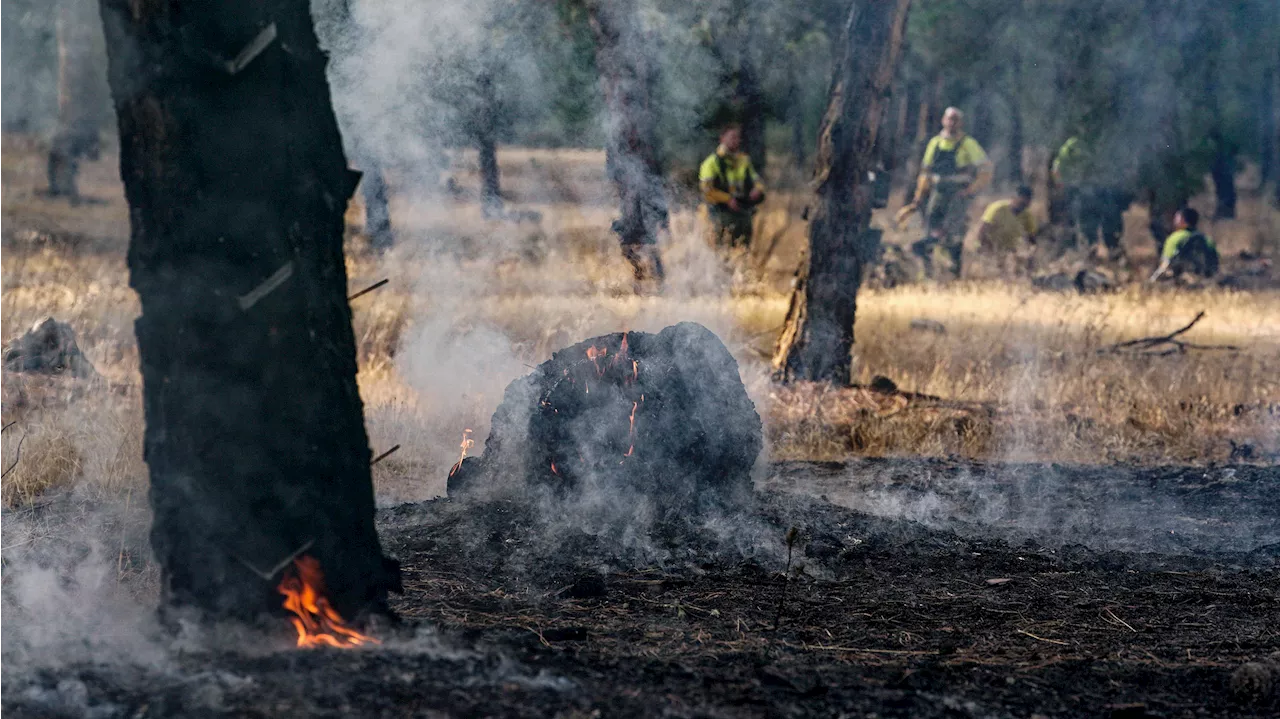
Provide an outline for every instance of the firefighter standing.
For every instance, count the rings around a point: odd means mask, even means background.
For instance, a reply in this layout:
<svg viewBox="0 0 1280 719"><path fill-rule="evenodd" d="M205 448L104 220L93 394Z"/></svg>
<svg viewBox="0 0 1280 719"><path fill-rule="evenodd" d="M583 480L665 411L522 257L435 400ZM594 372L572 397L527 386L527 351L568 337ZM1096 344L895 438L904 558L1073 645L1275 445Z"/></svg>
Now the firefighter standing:
<svg viewBox="0 0 1280 719"><path fill-rule="evenodd" d="M923 204L927 236L912 244L912 251L922 259L927 273L932 271L932 250L941 243L951 256L957 277L961 275L963 246L969 200L989 182L992 173L990 161L978 142L963 132L963 113L953 106L945 110L942 120L942 132L929 141L924 155L915 198L909 207L914 208Z"/></svg>
<svg viewBox="0 0 1280 719"><path fill-rule="evenodd" d="M737 125L726 127L721 133L719 146L715 153L706 158L700 167L699 176L701 190L711 220L714 246L719 249L747 248L751 243L755 208L764 200L764 187L747 154L741 151L741 129Z"/></svg>

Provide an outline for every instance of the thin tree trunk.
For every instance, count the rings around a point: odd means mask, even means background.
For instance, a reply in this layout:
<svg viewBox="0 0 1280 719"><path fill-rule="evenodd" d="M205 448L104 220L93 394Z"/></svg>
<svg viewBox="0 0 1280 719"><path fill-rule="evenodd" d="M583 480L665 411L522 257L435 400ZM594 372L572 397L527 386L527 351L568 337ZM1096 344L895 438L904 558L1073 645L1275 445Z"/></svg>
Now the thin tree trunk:
<svg viewBox="0 0 1280 719"><path fill-rule="evenodd" d="M1280 165L1280 156L1277 152L1280 140L1277 135L1277 118L1276 89L1278 72L1276 66L1271 66L1264 72L1260 95L1258 124L1260 153L1259 157L1261 184L1265 189L1267 183L1276 179Z"/></svg>
<svg viewBox="0 0 1280 719"><path fill-rule="evenodd" d="M481 205L482 213L485 218L500 218L503 214L503 200L501 195L500 178L497 156L497 114L499 110L492 75L486 72L480 75L478 79L480 102L479 115L475 130L481 183Z"/></svg>
<svg viewBox="0 0 1280 719"><path fill-rule="evenodd" d="M787 120L790 128L792 161L795 167L803 171L807 162L808 139L805 130L805 113L800 79L796 75L793 69L787 93Z"/></svg>
<svg viewBox="0 0 1280 719"><path fill-rule="evenodd" d="M398 567L383 556L375 529L368 443L362 413L343 253L343 213L360 175L348 170L307 0L283 0L269 5L245 0L200 4L101 0L121 144L121 173L131 211L130 278L142 305L135 327L140 352L153 518L151 543L160 568L164 606L192 606L208 616L253 616L280 608L280 571L297 552L319 560L331 602L343 616L384 608L386 592L399 587Z"/></svg>
<svg viewBox="0 0 1280 719"><path fill-rule="evenodd" d="M841 39L842 57L833 73L828 106L820 131L815 176L816 209L810 225L808 258L798 272L786 322L777 342L773 360L774 377L780 381L825 381L843 385L850 383L856 297L868 251L864 245L871 216L871 198L864 180L873 160L877 134L888 100L888 92L900 55L910 0L879 1L853 0Z"/></svg>
<svg viewBox="0 0 1280 719"><path fill-rule="evenodd" d="M1236 161L1234 148L1224 139L1221 133L1214 132L1215 154L1211 167L1211 175L1215 190L1216 205L1214 219L1232 219L1236 217L1237 194L1235 187L1235 177Z"/></svg>
<svg viewBox="0 0 1280 719"><path fill-rule="evenodd" d="M105 68L106 52L97 4L94 0L57 0L56 33L58 56L58 126L49 151L47 167L50 195L78 198L78 170L81 159L97 159L100 148L100 133L106 124L109 100Z"/></svg>
<svg viewBox="0 0 1280 719"><path fill-rule="evenodd" d="M740 53L737 82L738 103L741 108L741 117L743 149L752 160L755 168L759 172L763 172L767 166L767 156L765 142L766 116L766 102L758 74L747 51L744 47Z"/></svg>
<svg viewBox="0 0 1280 719"><path fill-rule="evenodd" d="M1007 98L1009 110L1010 129L1008 141L1008 165L1006 177L1010 184L1019 185L1024 182L1023 162L1024 132L1022 113L1022 106L1020 101L1021 91L1021 58L1015 58L1012 70L1012 86Z"/></svg>
<svg viewBox="0 0 1280 719"><path fill-rule="evenodd" d="M643 31L634 0L588 0L586 7L594 42L597 66L600 72L609 122L606 145L606 161L608 174L620 197L620 216L613 224L625 257L633 264L637 286L650 280L662 281L664 272L657 249L659 234L669 229L669 214L658 145L653 91L657 80L656 65L650 55L653 51L653 38Z"/></svg>

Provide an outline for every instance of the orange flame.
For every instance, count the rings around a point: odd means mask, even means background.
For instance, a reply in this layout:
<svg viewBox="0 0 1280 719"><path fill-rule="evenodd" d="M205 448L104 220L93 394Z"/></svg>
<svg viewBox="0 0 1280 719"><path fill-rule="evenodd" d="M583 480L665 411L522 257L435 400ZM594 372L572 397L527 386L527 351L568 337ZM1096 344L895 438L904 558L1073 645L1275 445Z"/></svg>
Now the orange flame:
<svg viewBox="0 0 1280 719"><path fill-rule="evenodd" d="M634 454L635 415L639 402L633 402L633 407L630 414L629 438L633 441L632 442L628 450L623 456L629 458Z"/></svg>
<svg viewBox="0 0 1280 719"><path fill-rule="evenodd" d="M458 470L467 456L469 449L474 446L474 440L469 437L473 430L468 428L464 430L462 440L460 444L461 453L458 462L453 465L448 475L452 477Z"/></svg>
<svg viewBox="0 0 1280 719"><path fill-rule="evenodd" d="M608 347L602 347L598 348L593 346L586 349L586 356L592 361L595 366L598 376L602 376L605 370L599 363L599 359L608 355Z"/></svg>
<svg viewBox="0 0 1280 719"><path fill-rule="evenodd" d="M296 615L290 619L298 633L297 646L303 648L313 648L321 646L348 648L365 644L381 644L378 639L362 634L349 627L339 614L332 608L324 594L323 574L317 559L305 555L294 560L293 571L287 570L277 590L285 597L283 606Z"/></svg>

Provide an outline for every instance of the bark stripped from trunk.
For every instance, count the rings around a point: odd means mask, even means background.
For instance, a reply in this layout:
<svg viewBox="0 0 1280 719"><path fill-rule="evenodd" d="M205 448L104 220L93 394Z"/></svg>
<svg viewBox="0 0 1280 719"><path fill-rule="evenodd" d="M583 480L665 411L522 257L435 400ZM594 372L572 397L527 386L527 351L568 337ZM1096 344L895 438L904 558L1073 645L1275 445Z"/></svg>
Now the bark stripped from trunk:
<svg viewBox="0 0 1280 719"><path fill-rule="evenodd" d="M669 218L656 132L657 117L652 94L657 81L656 66L649 54L653 51L653 38L643 31L634 0L587 0L586 7L608 113L606 152L607 171L620 197L620 217L613 224L625 254L635 269L637 283L662 279L662 269L656 246L660 232L668 230Z"/></svg>
<svg viewBox="0 0 1280 719"><path fill-rule="evenodd" d="M243 0L204 4L101 0L121 143L121 172L131 213L130 276L143 308L136 325L144 386L145 454L151 475L152 546L162 572L162 599L166 606L190 606L209 616L250 617L280 608L279 572L296 553L319 560L332 604L344 616L381 608L399 580L395 563L383 557L375 528L368 442L364 428L342 246L343 214L360 175L347 168L307 0L261 3Z"/></svg>
<svg viewBox="0 0 1280 719"><path fill-rule="evenodd" d="M107 120L108 104L108 90L105 68L106 52L97 4L94 0L59 0L57 6L56 31L58 54L58 124L48 157L49 194L56 196L78 197L77 179L79 161L86 158L97 159L100 147L100 134Z"/></svg>
<svg viewBox="0 0 1280 719"><path fill-rule="evenodd" d="M773 355L773 376L780 381L824 381L840 384L849 384L856 297L867 252L858 240L865 237L871 216L871 198L864 180L873 160L877 134L888 100L889 89L900 55L910 0L877 2L854 0L842 38L843 55L833 74L829 103L820 131L815 174L816 210L810 224L808 260L798 270L787 318Z"/></svg>

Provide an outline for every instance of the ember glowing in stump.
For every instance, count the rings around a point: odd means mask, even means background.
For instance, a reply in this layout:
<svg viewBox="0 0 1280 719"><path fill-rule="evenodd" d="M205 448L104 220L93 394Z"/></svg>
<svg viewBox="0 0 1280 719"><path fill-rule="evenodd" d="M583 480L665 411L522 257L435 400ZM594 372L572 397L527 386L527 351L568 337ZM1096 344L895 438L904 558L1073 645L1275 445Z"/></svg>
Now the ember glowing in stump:
<svg viewBox="0 0 1280 719"><path fill-rule="evenodd" d="M293 568L288 569L278 588L279 592L285 596L284 607L296 615L290 619L298 633L297 646L303 648L325 646L348 648L365 644L380 644L379 640L360 633L349 627L340 615L331 606L325 595L323 576L319 563L315 558L305 555L295 560Z"/></svg>
<svg viewBox="0 0 1280 719"><path fill-rule="evenodd" d="M740 379L736 362L715 335L698 324L682 323L655 334L639 332L620 333L594 338L560 351L529 375L510 384L495 415L482 457L467 457L452 469L448 484L450 496L495 484L510 476L522 477L527 484L567 493L583 490L589 484L630 487L666 506L686 506L689 502L709 495L721 502L744 498L751 489L750 471L762 445L760 419Z"/></svg>

